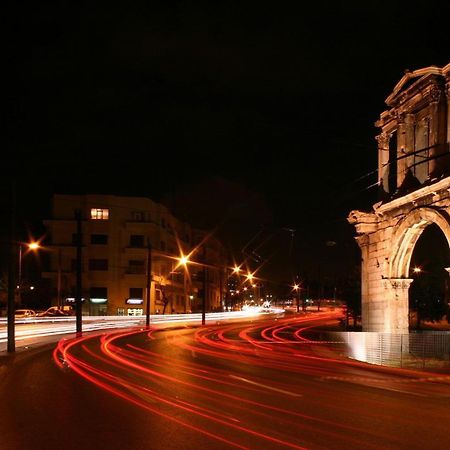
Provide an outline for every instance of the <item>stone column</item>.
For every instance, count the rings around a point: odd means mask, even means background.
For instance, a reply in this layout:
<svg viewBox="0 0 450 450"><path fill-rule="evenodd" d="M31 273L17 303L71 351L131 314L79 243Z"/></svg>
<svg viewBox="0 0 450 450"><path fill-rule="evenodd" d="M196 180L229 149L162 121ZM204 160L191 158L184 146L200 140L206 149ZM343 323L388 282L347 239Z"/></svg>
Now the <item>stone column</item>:
<svg viewBox="0 0 450 450"><path fill-rule="evenodd" d="M449 79L446 85L446 90L447 110L447 130L446 139L447 147L447 151L450 151L450 81Z"/></svg>
<svg viewBox="0 0 450 450"><path fill-rule="evenodd" d="M413 114L406 114L405 119L405 133L406 131L405 140L405 154L409 154L415 151L414 144L414 128L415 118ZM406 157L406 171L414 164L414 155Z"/></svg>
<svg viewBox="0 0 450 450"><path fill-rule="evenodd" d="M439 86L433 86L430 93L431 99L429 106L430 108L430 118L429 141L430 148L429 155L430 158L436 157L440 153L442 152L442 144L445 143L439 140L440 133L441 135L439 128L445 126L441 123L440 110L440 103L442 92ZM442 167L442 158L430 159L428 166L428 178L438 177L441 174L439 168Z"/></svg>
<svg viewBox="0 0 450 450"><path fill-rule="evenodd" d="M362 327L363 331L369 331L370 315L370 304L368 292L369 288L368 271L369 241L368 235L362 235L355 238L360 248L361 252L361 313Z"/></svg>
<svg viewBox="0 0 450 450"><path fill-rule="evenodd" d="M386 194L389 190L388 182L389 168L389 136L384 131L379 135L375 137L378 143L378 180L379 186Z"/></svg>
<svg viewBox="0 0 450 450"><path fill-rule="evenodd" d="M407 128L405 122L405 118L403 114L398 114L397 119L398 126L397 139L397 158L400 158L406 154L407 142ZM401 186L405 178L406 173L407 169L407 162L405 157L401 159L397 159L397 189Z"/></svg>
<svg viewBox="0 0 450 450"><path fill-rule="evenodd" d="M408 334L409 330L408 314L409 310L409 288L414 279L392 278L384 279L384 285L386 296L386 301L384 315L384 331L390 333Z"/></svg>

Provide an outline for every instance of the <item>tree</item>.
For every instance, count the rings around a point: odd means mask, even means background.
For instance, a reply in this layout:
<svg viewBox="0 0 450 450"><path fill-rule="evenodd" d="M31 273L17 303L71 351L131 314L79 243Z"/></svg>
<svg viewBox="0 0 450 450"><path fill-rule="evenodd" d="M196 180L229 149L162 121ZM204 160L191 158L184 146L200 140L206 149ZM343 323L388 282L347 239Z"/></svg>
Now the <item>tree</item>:
<svg viewBox="0 0 450 450"><path fill-rule="evenodd" d="M417 327L420 327L421 322L425 321L434 322L439 322L447 313L448 307L445 295L445 284L447 280L448 274L443 270L430 264L425 271L420 272L412 284L409 293L410 305L410 309L416 312L417 316Z"/></svg>
<svg viewBox="0 0 450 450"><path fill-rule="evenodd" d="M361 317L361 271L360 266L355 266L348 276L343 282L341 290L341 295L343 300L346 304L347 310L346 326L350 325L349 324L349 317L352 317L353 321L353 326L356 327L358 319Z"/></svg>

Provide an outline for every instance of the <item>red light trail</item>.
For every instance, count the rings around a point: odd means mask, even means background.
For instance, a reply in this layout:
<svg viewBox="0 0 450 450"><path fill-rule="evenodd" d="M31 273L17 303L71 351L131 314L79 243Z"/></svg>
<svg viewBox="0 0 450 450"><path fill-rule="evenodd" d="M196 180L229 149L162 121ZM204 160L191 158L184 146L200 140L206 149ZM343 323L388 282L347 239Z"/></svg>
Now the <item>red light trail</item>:
<svg viewBox="0 0 450 450"><path fill-rule="evenodd" d="M54 360L61 369L69 368L89 382L126 401L187 429L232 447L243 448L308 448L310 442L299 440L298 431L319 430L323 437L346 445L378 448L375 442L377 431L364 429L355 424L350 424L331 414L328 419L308 414L300 407L306 395L311 403L308 383L295 384L283 382L283 373L327 379L335 378L337 366L354 370L364 364L336 357L330 359L315 352L319 347L325 351L327 346L311 339L313 324L336 320L341 312L326 312L266 322L256 321L250 324L235 323L195 329L181 328L179 332L170 334L164 339L161 330L130 330L60 341L54 353ZM276 370L279 375L275 379L252 374L251 367L258 367L269 373ZM278 396L293 398L292 407L281 406L277 400ZM313 401L327 398L327 392L314 392ZM277 428L260 426L261 422L269 422L277 420ZM351 411L352 405L339 406L339 411ZM162 345L165 351L153 351L153 345ZM227 363L233 363L233 371L227 368ZM288 431L294 428L297 432L295 436ZM368 401L368 413L370 417L370 401Z"/></svg>

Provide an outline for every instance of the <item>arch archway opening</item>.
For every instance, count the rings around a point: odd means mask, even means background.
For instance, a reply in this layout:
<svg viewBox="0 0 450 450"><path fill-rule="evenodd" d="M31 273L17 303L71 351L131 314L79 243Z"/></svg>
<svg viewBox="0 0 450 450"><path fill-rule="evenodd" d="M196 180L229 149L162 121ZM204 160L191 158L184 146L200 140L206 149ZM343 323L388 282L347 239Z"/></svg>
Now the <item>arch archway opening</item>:
<svg viewBox="0 0 450 450"><path fill-rule="evenodd" d="M425 227L419 237L413 249L409 266L409 276L413 281L409 289L409 323L410 329L422 329L426 328L439 329L448 329L450 321L449 303L450 299L450 277L446 268L450 268L450 250L446 236L440 227L433 223Z"/></svg>

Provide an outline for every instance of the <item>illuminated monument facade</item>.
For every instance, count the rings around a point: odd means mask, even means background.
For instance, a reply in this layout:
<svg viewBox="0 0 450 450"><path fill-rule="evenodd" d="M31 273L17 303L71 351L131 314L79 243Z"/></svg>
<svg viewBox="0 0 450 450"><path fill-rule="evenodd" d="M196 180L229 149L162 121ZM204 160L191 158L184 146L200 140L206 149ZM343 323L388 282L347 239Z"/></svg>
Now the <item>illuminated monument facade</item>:
<svg viewBox="0 0 450 450"><path fill-rule="evenodd" d="M363 331L408 333L409 286L412 282L410 263L415 244L426 227L434 223L441 229L450 247L450 63L442 68L433 66L406 73L386 100L388 109L383 112L375 125L381 130L377 138L378 146L378 182L380 194L380 202L374 205L372 212L352 211L347 220L355 226L362 257L361 291L362 297L362 319Z"/></svg>

